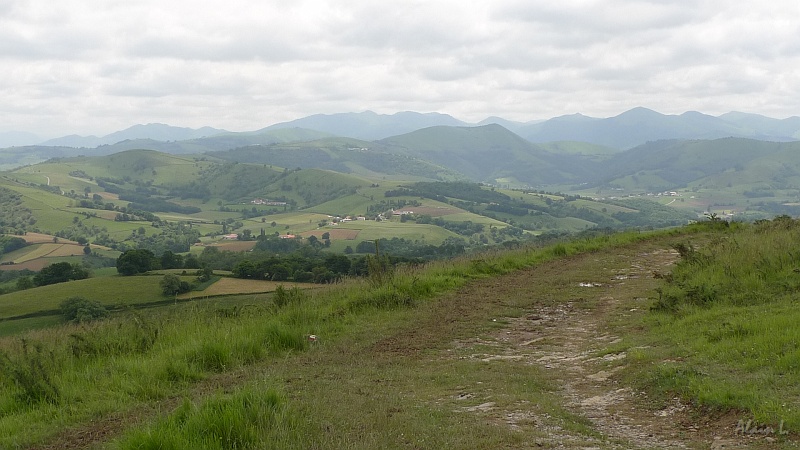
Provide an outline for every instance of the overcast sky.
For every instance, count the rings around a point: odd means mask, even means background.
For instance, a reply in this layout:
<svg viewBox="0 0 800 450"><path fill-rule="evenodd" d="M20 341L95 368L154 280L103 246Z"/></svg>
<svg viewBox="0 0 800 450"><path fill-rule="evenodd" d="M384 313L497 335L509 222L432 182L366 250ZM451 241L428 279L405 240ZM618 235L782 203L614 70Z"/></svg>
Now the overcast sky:
<svg viewBox="0 0 800 450"><path fill-rule="evenodd" d="M445 113L473 123L493 115L524 122L578 112L595 117L610 117L640 105L669 115L694 110L716 115L736 109L781 118L800 114L800 3L796 0L747 1L735 0L594 0L388 1L235 0L217 1L159 0L0 0L0 132L14 130L52 137L68 134L102 135L140 123L158 122L195 128L206 125L238 132L318 113L373 111L388 114L407 110Z"/></svg>

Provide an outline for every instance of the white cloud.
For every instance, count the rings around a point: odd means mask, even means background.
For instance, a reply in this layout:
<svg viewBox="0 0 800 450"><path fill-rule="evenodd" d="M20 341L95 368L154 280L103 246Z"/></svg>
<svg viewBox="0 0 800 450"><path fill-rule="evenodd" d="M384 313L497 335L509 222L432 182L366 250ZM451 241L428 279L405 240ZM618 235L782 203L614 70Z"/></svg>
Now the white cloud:
<svg viewBox="0 0 800 450"><path fill-rule="evenodd" d="M732 110L743 110L780 117L800 114L800 4L787 0L760 3L714 0L697 1L563 0L556 2L505 0L466 3L452 0L402 0L390 3L361 0L246 1L64 0L58 2L10 0L0 3L0 77L0 131L19 130L50 136L72 133L103 134L138 123L159 121L182 126L209 126L245 130L311 114L371 110L385 114L403 110L440 111L471 122L493 115L524 121L577 112L597 116L615 115L635 106L645 106L668 114L694 110L717 114Z"/></svg>

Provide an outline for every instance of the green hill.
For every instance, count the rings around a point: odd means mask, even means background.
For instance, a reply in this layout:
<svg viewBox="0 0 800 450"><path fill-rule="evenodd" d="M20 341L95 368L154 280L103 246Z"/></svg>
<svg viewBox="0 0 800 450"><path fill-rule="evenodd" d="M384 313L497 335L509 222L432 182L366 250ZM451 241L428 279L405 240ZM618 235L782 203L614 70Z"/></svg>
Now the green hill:
<svg viewBox="0 0 800 450"><path fill-rule="evenodd" d="M511 177L527 185L542 185L567 182L578 179L589 172L588 160L569 154L561 154L551 153L527 141L499 125L492 124L478 127L432 127L379 141L391 152L431 161L436 164L451 168L476 181L496 183L498 179Z"/></svg>
<svg viewBox="0 0 800 450"><path fill-rule="evenodd" d="M249 146L220 152L211 152L210 155L223 160L247 163L271 164L291 168L317 168L368 177L398 179L432 179L441 180L466 178L450 168L429 162L423 158L416 158L387 152L385 146L375 143L347 138L327 138L313 141L293 143Z"/></svg>

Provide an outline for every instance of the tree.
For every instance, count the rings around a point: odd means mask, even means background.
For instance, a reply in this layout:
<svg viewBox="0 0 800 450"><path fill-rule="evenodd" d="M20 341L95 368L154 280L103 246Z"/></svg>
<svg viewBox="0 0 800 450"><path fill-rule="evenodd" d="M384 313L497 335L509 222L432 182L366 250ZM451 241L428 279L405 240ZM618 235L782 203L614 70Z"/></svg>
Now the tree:
<svg viewBox="0 0 800 450"><path fill-rule="evenodd" d="M248 260L243 260L234 267L232 271L234 277L239 278L257 278L257 270L256 266L252 261Z"/></svg>
<svg viewBox="0 0 800 450"><path fill-rule="evenodd" d="M35 285L31 277L29 276L24 276L19 278L18 278L16 282L16 289L21 290L31 289L31 288L35 287Z"/></svg>
<svg viewBox="0 0 800 450"><path fill-rule="evenodd" d="M197 269L201 268L201 265L199 260L196 255L192 254L188 254L190 255L187 255L184 261L184 268L191 269Z"/></svg>
<svg viewBox="0 0 800 450"><path fill-rule="evenodd" d="M176 254L169 250L166 250L162 255L160 259L161 269L178 269L183 267L183 259L182 255Z"/></svg>
<svg viewBox="0 0 800 450"><path fill-rule="evenodd" d="M205 267L200 269L196 271L197 280L202 283L208 281L212 278L213 274L213 269L212 269L208 267Z"/></svg>
<svg viewBox="0 0 800 450"><path fill-rule="evenodd" d="M125 252L117 258L116 266L119 274L128 276L146 272L152 270L155 266L156 260L155 256L151 251L144 249L134 249Z"/></svg>
<svg viewBox="0 0 800 450"><path fill-rule="evenodd" d="M176 295L181 293L188 292L191 288L188 282L181 280L177 275L171 274L165 274L160 283L163 294L169 296Z"/></svg>
<svg viewBox="0 0 800 450"><path fill-rule="evenodd" d="M89 275L88 270L77 264L71 264L67 262L61 262L52 264L43 268L40 272L33 277L33 281L36 286L42 286L74 280L86 279Z"/></svg>
<svg viewBox="0 0 800 450"><path fill-rule="evenodd" d="M71 297L63 301L59 306L60 311L66 320L81 323L102 318L108 316L108 311L103 305L98 302L89 300L83 297L75 296L77 297Z"/></svg>
<svg viewBox="0 0 800 450"><path fill-rule="evenodd" d="M24 239L17 237L0 236L0 245L2 248L0 254L5 253L9 253L15 250L25 247L27 243Z"/></svg>

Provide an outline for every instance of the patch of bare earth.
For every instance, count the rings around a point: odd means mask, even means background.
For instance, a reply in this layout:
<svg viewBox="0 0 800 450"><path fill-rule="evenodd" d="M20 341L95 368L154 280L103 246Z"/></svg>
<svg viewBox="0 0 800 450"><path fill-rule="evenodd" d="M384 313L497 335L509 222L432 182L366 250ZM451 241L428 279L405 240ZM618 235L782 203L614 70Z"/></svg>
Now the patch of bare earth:
<svg viewBox="0 0 800 450"><path fill-rule="evenodd" d="M483 362L502 361L508 364L535 365L549 372L557 385L567 410L589 420L592 427L601 437L561 429L551 417L538 417L536 413L523 407L503 408L490 401L463 410L483 415L487 420L522 431L531 427L546 430L549 437L537 440L538 445L550 448L732 448L771 447L771 438L755 440L735 434L736 416L705 418L677 399L662 409L654 410L643 394L621 384L615 376L629 362L625 352L612 352L623 339L609 332L609 324L621 315L643 314L651 302L644 297L657 285L653 273L666 272L678 256L674 251L655 250L645 253L607 256L586 255L506 277L493 293L498 296L507 295L505 291L514 291L514 295L531 296L531 305L521 317L495 319L508 325L489 335L454 341L446 356L472 359ZM580 273L593 274L591 278L580 278ZM473 394L466 392L459 395L469 397Z"/></svg>

